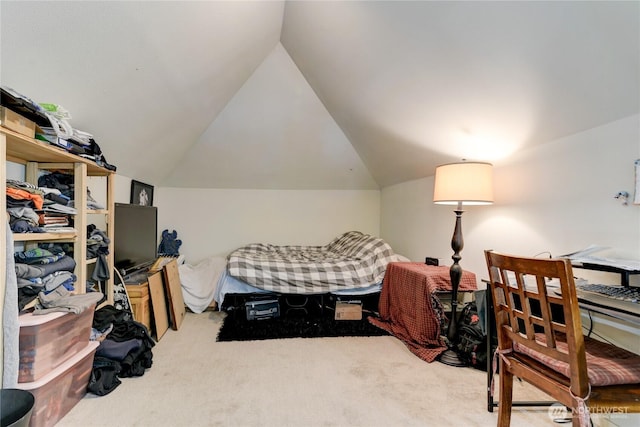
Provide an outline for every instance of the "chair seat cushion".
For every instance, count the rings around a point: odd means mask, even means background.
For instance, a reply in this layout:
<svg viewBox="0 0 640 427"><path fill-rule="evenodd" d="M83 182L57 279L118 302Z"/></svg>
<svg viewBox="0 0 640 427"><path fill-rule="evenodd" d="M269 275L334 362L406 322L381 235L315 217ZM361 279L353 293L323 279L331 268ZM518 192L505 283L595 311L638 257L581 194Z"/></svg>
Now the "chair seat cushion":
<svg viewBox="0 0 640 427"><path fill-rule="evenodd" d="M584 337L589 382L593 386L601 386L631 384L640 384L640 356L621 348L586 337ZM525 354L553 369L566 377L570 377L569 364L545 355L535 350L514 342L514 351ZM565 337L561 335L556 337L557 347L561 352L568 353L568 348ZM536 333L536 342L546 343L545 335Z"/></svg>

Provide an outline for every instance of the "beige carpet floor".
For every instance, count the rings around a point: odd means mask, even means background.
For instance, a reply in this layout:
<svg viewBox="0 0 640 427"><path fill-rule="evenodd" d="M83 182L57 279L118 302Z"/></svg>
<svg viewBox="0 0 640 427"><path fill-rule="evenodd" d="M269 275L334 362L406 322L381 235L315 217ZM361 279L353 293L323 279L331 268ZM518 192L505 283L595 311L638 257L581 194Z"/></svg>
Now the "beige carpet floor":
<svg viewBox="0 0 640 427"><path fill-rule="evenodd" d="M215 342L216 335L225 315L219 312L207 312L200 314L188 313L179 331L168 331L153 350L154 364L143 377L125 378L120 386L107 396L86 395L57 425L61 427L84 426L319 426L495 426L498 414L487 412L486 373L469 368L454 368L437 362L426 363L409 352L402 342L391 336L377 337L293 339L241 342ZM549 418L547 408L521 408L514 408L512 426L559 426ZM516 399L548 400L546 396L524 384L516 383L514 394Z"/></svg>

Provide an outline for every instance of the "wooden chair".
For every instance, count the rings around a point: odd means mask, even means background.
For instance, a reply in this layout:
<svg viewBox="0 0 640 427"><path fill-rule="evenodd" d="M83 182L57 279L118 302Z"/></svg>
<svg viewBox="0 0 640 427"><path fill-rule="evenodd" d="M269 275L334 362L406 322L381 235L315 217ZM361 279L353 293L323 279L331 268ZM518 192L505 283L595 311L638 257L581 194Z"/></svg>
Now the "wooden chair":
<svg viewBox="0 0 640 427"><path fill-rule="evenodd" d="M640 411L640 356L622 349L583 336L580 314L571 264L567 259L540 259L516 257L485 251L495 312L498 347L494 360L499 359L499 403L498 426L505 427L510 425L512 401L513 377L518 377L543 391L571 410L573 426L589 427L591 413L610 413L618 415ZM559 286L551 288L552 283Z"/></svg>

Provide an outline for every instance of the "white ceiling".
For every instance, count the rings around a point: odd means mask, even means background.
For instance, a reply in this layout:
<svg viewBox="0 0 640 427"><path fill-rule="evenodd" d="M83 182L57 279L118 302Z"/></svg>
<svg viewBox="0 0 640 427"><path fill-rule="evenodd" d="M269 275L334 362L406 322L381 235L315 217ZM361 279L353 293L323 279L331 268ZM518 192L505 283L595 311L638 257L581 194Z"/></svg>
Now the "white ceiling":
<svg viewBox="0 0 640 427"><path fill-rule="evenodd" d="M290 189L373 189L430 175L438 164L465 158L499 163L516 150L551 141L640 112L640 1L539 2L363 1L308 2L240 1L88 2L17 2L2 0L0 7L0 82L40 102L59 103L72 113L71 125L94 134L108 161L118 167L118 173L157 185L183 187Z"/></svg>

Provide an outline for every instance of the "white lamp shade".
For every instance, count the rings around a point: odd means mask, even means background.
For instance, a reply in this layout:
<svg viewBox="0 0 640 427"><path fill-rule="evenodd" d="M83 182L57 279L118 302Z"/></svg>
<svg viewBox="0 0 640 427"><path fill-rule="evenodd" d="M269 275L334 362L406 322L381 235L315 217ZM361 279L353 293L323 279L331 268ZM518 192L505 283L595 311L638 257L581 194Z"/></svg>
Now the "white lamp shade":
<svg viewBox="0 0 640 427"><path fill-rule="evenodd" d="M464 205L487 205L493 203L493 188L492 165L488 163L478 162L463 162L443 165L436 167L433 202L439 204L456 205L460 203Z"/></svg>

